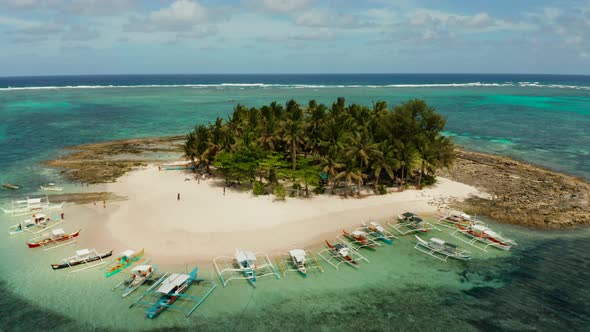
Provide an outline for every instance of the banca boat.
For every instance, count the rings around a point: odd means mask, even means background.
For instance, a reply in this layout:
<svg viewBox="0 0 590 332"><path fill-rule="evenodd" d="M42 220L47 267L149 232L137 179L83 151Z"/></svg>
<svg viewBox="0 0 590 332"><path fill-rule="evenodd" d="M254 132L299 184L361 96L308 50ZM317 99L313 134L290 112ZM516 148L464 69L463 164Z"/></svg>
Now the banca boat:
<svg viewBox="0 0 590 332"><path fill-rule="evenodd" d="M468 225L478 224L485 225L483 222L472 216L463 212L454 211L450 211L438 219L438 223L443 226L454 228L456 225L460 224L464 226L470 226Z"/></svg>
<svg viewBox="0 0 590 332"><path fill-rule="evenodd" d="M363 248L371 250L376 250L376 246L382 244L377 243L365 232L361 230L355 230L351 232L345 231L347 230L342 230L342 234L336 237L343 242L348 242L345 240L349 240L351 245L357 250Z"/></svg>
<svg viewBox="0 0 590 332"><path fill-rule="evenodd" d="M235 259L242 273L254 288L256 285L256 275L255 271L256 261L256 255L253 253L248 251L244 251L236 248L235 253Z"/></svg>
<svg viewBox="0 0 590 332"><path fill-rule="evenodd" d="M343 244L339 243L337 243L333 245L328 241L326 240L325 242L328 247L333 254L341 259L353 265L358 265L358 264L351 254L351 249L347 246Z"/></svg>
<svg viewBox="0 0 590 332"><path fill-rule="evenodd" d="M128 249L118 255L116 259L105 266L106 271L104 275L108 278L120 272L124 269L128 267L140 259L144 254L144 249L138 252L134 251L135 250Z"/></svg>
<svg viewBox="0 0 590 332"><path fill-rule="evenodd" d="M71 271L72 273L81 271L102 265L106 263L103 259L111 256L113 252L112 250L108 252L101 253L97 253L95 249L82 249L76 251L74 256L66 258L64 258L62 263L56 264L51 264L53 270L68 268L72 268L78 266L82 266L81 268L77 269Z"/></svg>
<svg viewBox="0 0 590 332"><path fill-rule="evenodd" d="M417 236L415 236L418 241L414 248L426 254L446 262L449 257L452 258L463 261L471 259L471 253L464 249L460 248L455 245L438 238L430 238L428 241L424 240Z"/></svg>
<svg viewBox="0 0 590 332"><path fill-rule="evenodd" d="M129 277L125 279L115 286L112 290L122 289L121 292L123 299L132 293L139 287L147 281L151 280L157 269L157 265L142 264L133 268Z"/></svg>
<svg viewBox="0 0 590 332"><path fill-rule="evenodd" d="M371 236L376 239L390 245L393 244L393 238L397 237L391 233L378 223L376 222L370 222L367 224L363 222L362 225L363 229Z"/></svg>
<svg viewBox="0 0 590 332"><path fill-rule="evenodd" d="M1 183L1 188L9 190L18 190L22 187L19 185L8 183L3 183L2 185Z"/></svg>
<svg viewBox="0 0 590 332"><path fill-rule="evenodd" d="M39 186L41 187L39 188L44 191L52 191L59 192L63 191L63 187L57 186L56 187L55 183L47 183L49 184Z"/></svg>
<svg viewBox="0 0 590 332"><path fill-rule="evenodd" d="M485 251L489 246L504 250L508 250L517 243L510 239L505 238L500 234L495 232L486 226L479 224L464 226L460 224L457 224L457 230L451 234L453 236L477 248ZM457 236L457 233L460 233L472 239L470 240L466 240ZM476 242L484 243L484 247L477 246Z"/></svg>
<svg viewBox="0 0 590 332"><path fill-rule="evenodd" d="M198 268L195 267L189 274L172 274L166 277L162 277L153 285L139 298L129 307L137 305L145 305L150 306L146 312L147 317L153 319L169 308L179 309L186 312L187 317L191 315L206 299L216 287L216 285L204 279L197 278L197 274ZM194 284L207 286L208 288L204 289L203 295L198 296L186 294L187 290ZM176 305L175 301L183 300L195 303L188 307L180 305ZM147 295L157 296L156 302L146 302L142 301Z"/></svg>
<svg viewBox="0 0 590 332"><path fill-rule="evenodd" d="M305 250L299 249L294 249L289 251L289 254L294 265L303 276L307 276L306 259L306 254Z"/></svg>
<svg viewBox="0 0 590 332"><path fill-rule="evenodd" d="M19 216L30 215L35 213L39 213L45 211L57 209L61 209L65 202L58 204L54 204L50 203L48 197L46 196L44 197L40 197L32 198L28 197L22 200L16 200L12 201L10 208L4 208L0 207L0 209L6 214L14 217Z"/></svg>
<svg viewBox="0 0 590 332"><path fill-rule="evenodd" d="M70 234L65 233L63 229L59 228L48 232L38 237L31 239L27 244L28 248L33 248L44 247L44 250L48 250L63 246L69 244L76 242L75 238L79 236L80 230Z"/></svg>
<svg viewBox="0 0 590 332"><path fill-rule="evenodd" d="M44 214L35 214L29 219L24 220L16 224L9 227L9 234L12 235L28 232L32 234L38 234L46 230L56 226L62 223L63 219L59 216L55 216L54 218L49 218Z"/></svg>

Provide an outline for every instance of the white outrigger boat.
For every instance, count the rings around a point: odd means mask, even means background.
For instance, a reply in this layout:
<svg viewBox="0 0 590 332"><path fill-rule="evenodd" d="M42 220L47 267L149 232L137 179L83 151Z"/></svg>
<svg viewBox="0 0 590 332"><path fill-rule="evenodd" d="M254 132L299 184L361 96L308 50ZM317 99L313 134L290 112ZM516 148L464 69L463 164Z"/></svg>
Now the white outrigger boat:
<svg viewBox="0 0 590 332"><path fill-rule="evenodd" d="M62 208L65 202L58 204L54 204L50 203L47 194L45 197L41 197L33 198L28 197L23 200L18 200L12 201L12 204L10 208L4 208L0 207L0 209L6 214L13 217L28 215L41 212L58 209Z"/></svg>
<svg viewBox="0 0 590 332"><path fill-rule="evenodd" d="M9 227L9 234L11 235L20 234L26 232L36 235L46 230L61 224L64 220L60 215L56 216L53 218L49 218L44 214L35 214L29 219L24 220L16 224Z"/></svg>
<svg viewBox="0 0 590 332"><path fill-rule="evenodd" d="M415 236L418 241L414 248L426 254L438 259L446 262L449 257L452 258L463 261L471 259L471 253L464 249L458 247L441 239L437 238L430 238L428 241L424 240L417 236Z"/></svg>
<svg viewBox="0 0 590 332"><path fill-rule="evenodd" d="M368 223L368 224L364 222L361 224L364 231L368 234L375 239L390 245L393 244L393 239L397 239L397 236L388 231L382 226L376 222L372 221Z"/></svg>
<svg viewBox="0 0 590 332"><path fill-rule="evenodd" d="M74 256L70 257L64 258L62 263L58 264L51 264L53 270L56 270L66 268L71 268L70 273L74 273L89 269L105 264L104 258L110 257L114 251L105 252L101 254L97 253L95 249L82 249L76 251ZM82 266L81 268L73 269L77 266Z"/></svg>
<svg viewBox="0 0 590 332"><path fill-rule="evenodd" d="M155 280L152 277L157 269L157 265L142 264L137 266L133 268L129 277L125 279L118 284L112 288L113 291L123 287L121 294L123 298L128 296L144 283L149 280ZM158 279L164 278L169 274L167 273Z"/></svg>
<svg viewBox="0 0 590 332"><path fill-rule="evenodd" d="M302 249L294 249L289 251L289 253L281 256L283 258L278 263L279 268L284 277L287 272L297 272L306 278L309 272L315 269L324 272L323 268L313 253L306 251Z"/></svg>
<svg viewBox="0 0 590 332"><path fill-rule="evenodd" d="M485 225L483 221L479 220L474 216L472 216L463 212L455 211L448 211L447 213L440 215L437 221L437 224L441 225L441 226L454 229L458 223L464 226L467 226L476 224Z"/></svg>
<svg viewBox="0 0 590 332"><path fill-rule="evenodd" d="M450 235L460 240L481 250L486 251L488 247L492 247L507 251L510 250L513 245L516 245L516 242L510 239L505 238L499 233L495 232L485 225L477 224L464 226L460 224L457 224L457 230ZM459 234L465 235L463 237L459 236ZM466 236L470 239L465 239Z"/></svg>
<svg viewBox="0 0 590 332"><path fill-rule="evenodd" d="M415 214L410 212L407 212L398 216L398 222L394 224L392 223L387 223L391 228L397 232L402 235L406 235L419 232L425 233L429 230L435 229L440 230L433 225L433 224L426 221Z"/></svg>
<svg viewBox="0 0 590 332"><path fill-rule="evenodd" d="M277 279L281 279L270 259L266 253L255 253L238 249L236 249L235 252L234 257L224 256L219 256L214 259L214 265L223 285L226 286L229 281L237 279L246 280L254 287L256 287L256 282L258 278L274 275ZM260 265L257 256L262 256L262 262Z"/></svg>
<svg viewBox="0 0 590 332"><path fill-rule="evenodd" d="M39 188L44 191L55 191L59 192L63 191L63 187L57 186L56 187L55 183L47 183L49 184L39 186L41 187Z"/></svg>

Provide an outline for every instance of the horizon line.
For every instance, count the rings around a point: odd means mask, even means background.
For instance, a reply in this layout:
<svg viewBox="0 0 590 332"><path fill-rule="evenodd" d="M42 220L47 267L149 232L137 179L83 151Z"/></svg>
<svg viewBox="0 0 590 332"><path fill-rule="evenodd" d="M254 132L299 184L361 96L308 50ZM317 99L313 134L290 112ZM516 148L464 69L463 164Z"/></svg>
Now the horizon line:
<svg viewBox="0 0 590 332"><path fill-rule="evenodd" d="M144 74L137 73L133 74L129 73L107 74L58 74L36 75L20 75L0 76L1 79L10 78L50 77L71 77L94 76L208 76L206 75L215 76L253 76L257 75L276 76L284 75L307 76L332 75L336 76L341 75L514 75L537 76L590 76L590 74L570 74L548 73L512 73L508 72L502 73L478 72L397 72L377 73L373 72L327 73L291 73L285 72L287 73L142 73Z"/></svg>

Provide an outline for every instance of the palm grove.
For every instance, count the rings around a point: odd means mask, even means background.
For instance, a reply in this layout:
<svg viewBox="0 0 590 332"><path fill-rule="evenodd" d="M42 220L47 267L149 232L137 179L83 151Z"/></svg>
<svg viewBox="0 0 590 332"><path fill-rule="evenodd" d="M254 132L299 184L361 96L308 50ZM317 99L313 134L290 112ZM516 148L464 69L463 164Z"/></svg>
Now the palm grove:
<svg viewBox="0 0 590 332"><path fill-rule="evenodd" d="M434 183L434 175L437 169L450 166L454 157L452 142L441 133L446 123L446 119L421 100L415 99L389 109L387 103L379 100L372 108L356 104L346 105L344 98L339 98L329 107L312 100L304 107L292 99L284 105L273 102L260 108L248 108L238 104L226 121L220 118L210 125L199 124L187 136L184 146L185 155L198 165L198 169L209 172L211 164L226 177L226 181L252 183L255 195L273 191L279 198L284 198L286 186L309 195L310 188L321 193L328 187L333 193L337 188L358 189L364 184L371 184L377 194L386 192L384 185L396 183L402 188L409 184L421 185Z"/></svg>

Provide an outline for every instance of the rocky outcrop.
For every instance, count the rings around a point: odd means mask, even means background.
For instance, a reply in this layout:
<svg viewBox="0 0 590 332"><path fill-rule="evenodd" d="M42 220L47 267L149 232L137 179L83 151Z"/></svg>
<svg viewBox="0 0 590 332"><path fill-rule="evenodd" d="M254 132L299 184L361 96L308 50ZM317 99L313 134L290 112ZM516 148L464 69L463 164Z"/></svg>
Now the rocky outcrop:
<svg viewBox="0 0 590 332"><path fill-rule="evenodd" d="M590 183L583 179L559 173L505 157L461 150L456 150L457 158L452 169L442 171L439 175L476 187L490 194L489 198L474 197L461 202L452 203L457 208L462 209L468 213L488 216L494 219L504 222L541 228L567 228L590 224Z"/></svg>

